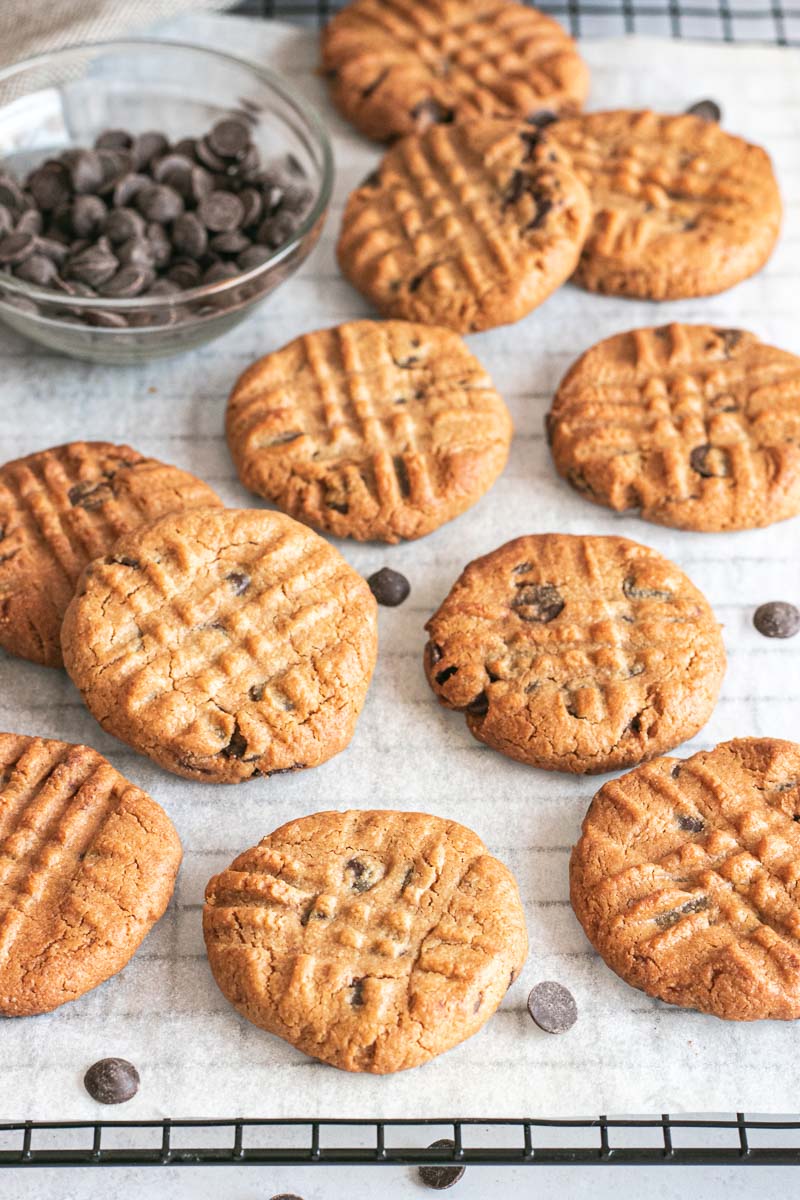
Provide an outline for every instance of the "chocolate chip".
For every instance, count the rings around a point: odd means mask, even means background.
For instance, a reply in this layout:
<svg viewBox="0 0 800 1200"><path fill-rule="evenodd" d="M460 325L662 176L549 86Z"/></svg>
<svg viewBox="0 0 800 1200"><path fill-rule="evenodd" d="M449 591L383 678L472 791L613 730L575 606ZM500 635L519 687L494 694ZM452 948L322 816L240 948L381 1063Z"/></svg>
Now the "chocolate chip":
<svg viewBox="0 0 800 1200"><path fill-rule="evenodd" d="M12 232L14 228L15 222L10 209L6 205L0 204L0 236L4 236L8 233Z"/></svg>
<svg viewBox="0 0 800 1200"><path fill-rule="evenodd" d="M280 212L275 215L266 218L259 227L256 237L258 242L276 249L281 246L292 237L296 229L296 221L288 214Z"/></svg>
<svg viewBox="0 0 800 1200"><path fill-rule="evenodd" d="M19 212L24 211L26 206L25 197L21 189L15 180L9 175L0 173L0 203L8 207L13 211Z"/></svg>
<svg viewBox="0 0 800 1200"><path fill-rule="evenodd" d="M521 584L517 593L511 603L511 607L515 610L522 620L529 622L548 623L557 618L566 605L558 589L552 584L535 585L531 584Z"/></svg>
<svg viewBox="0 0 800 1200"><path fill-rule="evenodd" d="M546 109L542 109L531 113L526 117L526 121L538 129L543 128L553 123L558 119L557 114L550 110Z"/></svg>
<svg viewBox="0 0 800 1200"><path fill-rule="evenodd" d="M204 274L202 280L204 284L209 284L221 282L234 278L240 273L237 266L227 262L216 262L209 267Z"/></svg>
<svg viewBox="0 0 800 1200"><path fill-rule="evenodd" d="M169 239L163 227L152 221L146 228L146 234L155 265L159 269L164 268L170 261L172 257L172 247Z"/></svg>
<svg viewBox="0 0 800 1200"><path fill-rule="evenodd" d="M53 260L42 254L34 253L17 266L14 273L16 277L41 288L49 286L56 276L58 269Z"/></svg>
<svg viewBox="0 0 800 1200"><path fill-rule="evenodd" d="M199 162L213 172L218 174L222 174L226 172L228 165L225 159L215 153L206 137L196 141L195 150L195 155Z"/></svg>
<svg viewBox="0 0 800 1200"><path fill-rule="evenodd" d="M183 154L173 152L165 155L151 165L151 169L154 180L158 183L168 185L180 193L184 198L188 198L191 192L191 175L195 165L193 158Z"/></svg>
<svg viewBox="0 0 800 1200"><path fill-rule="evenodd" d="M726 477L729 473L727 452L723 449L708 444L704 444L694 448L690 455L690 465L693 470L702 477L709 478Z"/></svg>
<svg viewBox="0 0 800 1200"><path fill-rule="evenodd" d="M233 732L227 745L220 752L225 758L242 760L245 756L247 751L247 740L241 731L237 721Z"/></svg>
<svg viewBox="0 0 800 1200"><path fill-rule="evenodd" d="M350 886L352 890L358 893L363 893L373 888L380 878L380 871L375 865L367 863L360 859L354 857L345 863L345 874L350 871L353 877Z"/></svg>
<svg viewBox="0 0 800 1200"><path fill-rule="evenodd" d="M239 120L232 118L226 118L216 123L207 136L207 143L213 153L223 158L232 159L241 159L250 147L250 132L246 124Z"/></svg>
<svg viewBox="0 0 800 1200"><path fill-rule="evenodd" d="M154 258L151 245L146 237L133 237L116 247L115 253L120 264L124 266L131 266L141 269L151 269L154 265Z"/></svg>
<svg viewBox="0 0 800 1200"><path fill-rule="evenodd" d="M368 577L367 583L375 598L380 605L393 607L402 604L410 593L410 584L404 575L388 567L384 567Z"/></svg>
<svg viewBox="0 0 800 1200"><path fill-rule="evenodd" d="M32 233L35 237L42 233L44 223L42 213L35 209L29 209L20 217L16 224L15 232L20 233Z"/></svg>
<svg viewBox="0 0 800 1200"><path fill-rule="evenodd" d="M763 635L767 637L784 639L794 637L800 630L800 610L794 605L788 602L776 601L760 605L756 610L753 617L753 623L756 629Z"/></svg>
<svg viewBox="0 0 800 1200"><path fill-rule="evenodd" d="M677 908L656 915L653 919L656 925L663 929L670 928L679 922L682 916L707 910L712 906L708 896L701 896Z"/></svg>
<svg viewBox="0 0 800 1200"><path fill-rule="evenodd" d="M53 238L47 237L37 238L36 253L41 254L50 259L57 265L63 264L69 253L69 249L67 245Z"/></svg>
<svg viewBox="0 0 800 1200"><path fill-rule="evenodd" d="M238 196L231 192L218 190L212 192L202 200L198 208L198 215L208 229L218 233L231 231L239 227L244 216L244 208Z"/></svg>
<svg viewBox="0 0 800 1200"><path fill-rule="evenodd" d="M109 500L113 498L113 490L108 480L87 480L72 486L67 493L70 504L74 507L79 507L89 511L93 511L99 508Z"/></svg>
<svg viewBox="0 0 800 1200"><path fill-rule="evenodd" d="M103 225L103 232L109 239L112 244L119 244L134 238L142 238L145 232L146 224L142 215L132 208L121 207L114 209L108 213Z"/></svg>
<svg viewBox="0 0 800 1200"><path fill-rule="evenodd" d="M571 992L565 986L553 981L545 981L536 985L529 993L527 1005L530 1016L539 1028L548 1033L555 1034L565 1033L575 1025L578 1015L577 1004Z"/></svg>
<svg viewBox="0 0 800 1200"><path fill-rule="evenodd" d="M14 232L3 237L0 241L0 264L14 266L18 265L35 252L37 237L31 233L21 232Z"/></svg>
<svg viewBox="0 0 800 1200"><path fill-rule="evenodd" d="M116 183L113 190L113 203L115 207L127 207L137 196L144 189L152 186L150 178L146 175L134 173L126 173Z"/></svg>
<svg viewBox="0 0 800 1200"><path fill-rule="evenodd" d="M261 194L254 187L244 188L238 195L243 207L242 227L247 228L258 222L262 214L264 206Z"/></svg>
<svg viewBox="0 0 800 1200"><path fill-rule="evenodd" d="M175 220L184 211L184 200L178 191L166 184L150 184L136 192L135 203L138 210L148 221L164 224Z"/></svg>
<svg viewBox="0 0 800 1200"><path fill-rule="evenodd" d="M171 266L167 273L167 280L173 282L181 289L187 289L197 286L201 281L202 270L197 262L189 260L182 260Z"/></svg>
<svg viewBox="0 0 800 1200"><path fill-rule="evenodd" d="M429 97L415 105L411 110L410 115L416 124L416 132L421 133L433 125L451 123L454 118L454 110L439 103L436 99Z"/></svg>
<svg viewBox="0 0 800 1200"><path fill-rule="evenodd" d="M79 238L90 238L99 232L104 223L107 213L106 205L100 197L95 195L78 195L72 205L71 216L72 230Z"/></svg>
<svg viewBox="0 0 800 1200"><path fill-rule="evenodd" d="M195 258L201 258L206 252L208 244L208 235L205 225L194 212L182 213L174 222L172 229L172 244L180 253Z"/></svg>
<svg viewBox="0 0 800 1200"><path fill-rule="evenodd" d="M637 585L633 576L626 578L623 582L623 593L630 599L658 599L666 602L670 602L674 600L674 595L670 590L642 587Z"/></svg>
<svg viewBox="0 0 800 1200"><path fill-rule="evenodd" d="M424 1185L433 1190L445 1190L453 1186L463 1177L466 1168L462 1165L452 1166L422 1166L418 1168L419 1178ZM451 1139L440 1139L430 1144L429 1149L445 1149L454 1150L455 1146Z"/></svg>
<svg viewBox="0 0 800 1200"><path fill-rule="evenodd" d="M51 162L33 172L29 177L27 183L28 188L38 208L45 212L54 210L61 204L67 202L72 194L67 170L61 163Z"/></svg>
<svg viewBox="0 0 800 1200"><path fill-rule="evenodd" d="M677 818L677 822L680 829L687 832L699 833L704 831L705 827L704 821L699 817L686 814L680 814Z"/></svg>
<svg viewBox="0 0 800 1200"><path fill-rule="evenodd" d="M361 1007L365 1004L363 991L364 979L360 978L355 980L349 985L350 995L349 1001L352 1007Z"/></svg>
<svg viewBox="0 0 800 1200"><path fill-rule="evenodd" d="M726 356L730 356L731 351L739 344L744 334L742 330L736 329L716 329L715 333L723 340Z"/></svg>
<svg viewBox="0 0 800 1200"><path fill-rule="evenodd" d="M139 560L129 556L120 555L118 556L113 556L106 560L110 564L122 565L129 568L139 570L141 569L141 563Z"/></svg>
<svg viewBox="0 0 800 1200"><path fill-rule="evenodd" d="M95 149L120 150L126 150L130 148L133 140L130 134L126 131L119 129L104 130L96 139L94 143Z"/></svg>
<svg viewBox="0 0 800 1200"><path fill-rule="evenodd" d="M722 114L720 106L713 100L709 99L703 99L691 105L685 110L687 114L694 115L706 121L713 123L720 123L722 118Z"/></svg>
<svg viewBox="0 0 800 1200"><path fill-rule="evenodd" d="M209 250L214 253L228 255L238 255L246 250L251 245L249 237L240 232L235 230L230 232L216 235L209 241Z"/></svg>
<svg viewBox="0 0 800 1200"><path fill-rule="evenodd" d="M438 672L435 677L436 685L443 685L453 676L457 673L458 667L454 665L451 665Z"/></svg>
<svg viewBox="0 0 800 1200"><path fill-rule="evenodd" d="M98 287L101 294L110 298L130 298L138 295L152 282L152 273L148 269L133 265L126 265L107 281Z"/></svg>
<svg viewBox="0 0 800 1200"><path fill-rule="evenodd" d="M261 683L253 685L249 688L248 695L251 700L255 702L260 702L263 698L265 690L265 683Z"/></svg>
<svg viewBox="0 0 800 1200"><path fill-rule="evenodd" d="M225 577L226 581L230 583L232 590L236 595L240 595L247 591L250 585L251 580L249 575L244 572L235 571L228 573Z"/></svg>
<svg viewBox="0 0 800 1200"><path fill-rule="evenodd" d="M105 1058L96 1062L89 1068L84 1077L85 1088L92 1098L102 1104L111 1105L127 1102L137 1093L140 1083L140 1076L134 1065L128 1061L120 1058Z"/></svg>
<svg viewBox="0 0 800 1200"><path fill-rule="evenodd" d="M101 196L107 196L114 192L117 184L123 177L132 173L134 164L133 155L127 151L119 150L99 150L98 154L103 172L103 181L97 191Z"/></svg>
<svg viewBox="0 0 800 1200"><path fill-rule="evenodd" d="M474 715L483 716L488 712L489 706L489 701L486 692L482 691L470 701L466 707L466 711Z"/></svg>
<svg viewBox="0 0 800 1200"><path fill-rule="evenodd" d="M169 144L166 138L162 133L155 131L147 131L135 137L130 148L136 170L142 170L150 165L154 159L164 155L169 150Z"/></svg>
<svg viewBox="0 0 800 1200"><path fill-rule="evenodd" d="M104 173L102 161L95 150L78 150L71 158L68 169L73 190L77 193L88 193L95 192L104 183Z"/></svg>

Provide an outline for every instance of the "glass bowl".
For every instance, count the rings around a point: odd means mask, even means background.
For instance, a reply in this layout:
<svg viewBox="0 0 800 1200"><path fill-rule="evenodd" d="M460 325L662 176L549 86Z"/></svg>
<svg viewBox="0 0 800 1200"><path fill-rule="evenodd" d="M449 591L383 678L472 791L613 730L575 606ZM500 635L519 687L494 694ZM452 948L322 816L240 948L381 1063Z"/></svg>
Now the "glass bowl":
<svg viewBox="0 0 800 1200"><path fill-rule="evenodd" d="M246 119L263 164L286 161L314 198L295 232L261 264L230 279L194 287L173 295L139 296L127 299L80 296L35 286L0 269L0 319L24 336L71 356L107 363L133 363L190 349L229 331L302 264L318 239L326 215L333 179L333 157L327 134L317 113L290 93L289 85L267 69L229 55L196 46L155 40L131 39L77 46L39 56L0 71L0 172L20 178L47 159L77 147L90 147L103 130L123 129L135 134L158 129L172 142L205 134L220 118L233 115Z"/></svg>

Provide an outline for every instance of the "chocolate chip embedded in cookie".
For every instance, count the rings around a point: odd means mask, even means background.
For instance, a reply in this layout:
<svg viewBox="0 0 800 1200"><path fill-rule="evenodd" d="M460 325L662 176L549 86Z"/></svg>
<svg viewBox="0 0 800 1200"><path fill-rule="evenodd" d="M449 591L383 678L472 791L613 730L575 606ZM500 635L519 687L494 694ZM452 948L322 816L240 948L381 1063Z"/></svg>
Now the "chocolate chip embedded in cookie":
<svg viewBox="0 0 800 1200"><path fill-rule="evenodd" d="M519 538L470 563L426 626L429 636L424 659L427 678L442 705L464 712L473 736L510 757L544 769L594 773L635 765L691 737L704 725L713 710L725 668L725 654L719 627L705 598L676 566L649 548L623 538L546 534Z"/></svg>
<svg viewBox="0 0 800 1200"><path fill-rule="evenodd" d="M187 472L145 457L129 447L100 442L76 442L29 455L0 467L0 644L7 652L51 667L62 666L59 628L81 571L90 560L107 552L121 534L171 511L222 503L210 487Z"/></svg>
<svg viewBox="0 0 800 1200"><path fill-rule="evenodd" d="M528 954L524 916L515 880L472 831L452 821L418 813L383 811L321 812L286 824L237 858L207 885L203 925L210 965L220 989L246 1018L312 1056L349 1071L388 1073L419 1065L475 1034L493 1014Z"/></svg>
<svg viewBox="0 0 800 1200"><path fill-rule="evenodd" d="M795 887L800 867L800 745L780 740L743 737L684 760L662 758L605 785L596 795L584 820L582 836L572 854L570 873L572 906L587 935L608 965L626 982L668 1002L734 1020L800 1018L800 909Z"/></svg>
<svg viewBox="0 0 800 1200"><path fill-rule="evenodd" d="M531 119L579 110L588 93L589 73L573 41L558 22L531 7L508 0L353 0L326 25L322 41L322 66L328 78L334 103L361 132L381 142L403 134L423 132L428 126L477 116Z"/></svg>
<svg viewBox="0 0 800 1200"><path fill-rule="evenodd" d="M752 334L740 330L673 324L665 327L638 329L606 339L587 351L572 367L558 388L547 422L553 457L559 472L589 499L617 510L638 509L643 519L689 530L720 531L764 526L800 513L800 445L796 434L800 415L800 358L762 343Z"/></svg>
<svg viewBox="0 0 800 1200"><path fill-rule="evenodd" d="M209 509L173 514L118 540L110 554L88 565L66 614L62 634L65 664L91 712L107 730L176 774L209 782L231 782L317 765L345 748L353 734L374 666L377 648L376 603L366 583L326 541L289 517L270 511Z"/></svg>
<svg viewBox="0 0 800 1200"><path fill-rule="evenodd" d="M474 504L492 485L506 463L512 432L511 416L481 365L452 331L402 322L359 321L304 335L254 364L240 377L228 401L226 436L242 483L297 518L339 536L394 542L427 534Z"/></svg>
<svg viewBox="0 0 800 1200"><path fill-rule="evenodd" d="M79 997L122 969L169 903L181 858L180 839L164 811L146 794L126 780L101 755L88 747L3 732L0 736L0 1013L6 1016L25 1016L46 1012Z"/></svg>
<svg viewBox="0 0 800 1200"><path fill-rule="evenodd" d="M535 161L538 132L530 124L478 118L459 125L434 126L421 135L404 138L388 151L378 169L351 194L345 210L337 250L340 267L349 280L385 315L470 332L518 320L540 304L574 271L592 215L587 191L577 176L557 163Z"/></svg>
<svg viewBox="0 0 800 1200"><path fill-rule="evenodd" d="M592 291L658 300L710 295L725 290L760 270L772 252L779 232L782 213L781 198L768 154L761 148L724 132L714 123L692 114L669 116L646 111L619 110L572 117L543 129L535 153L545 163L554 159L573 170L589 188L595 217L573 280Z"/></svg>

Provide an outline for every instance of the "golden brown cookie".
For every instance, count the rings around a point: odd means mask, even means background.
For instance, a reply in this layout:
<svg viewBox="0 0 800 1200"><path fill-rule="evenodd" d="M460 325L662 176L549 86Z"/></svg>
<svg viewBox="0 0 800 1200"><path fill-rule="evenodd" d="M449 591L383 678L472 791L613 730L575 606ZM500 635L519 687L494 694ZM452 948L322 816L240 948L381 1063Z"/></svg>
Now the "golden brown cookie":
<svg viewBox="0 0 800 1200"><path fill-rule="evenodd" d="M528 5L500 0L353 0L326 25L322 41L322 63L335 105L364 135L382 141L401 135L423 132L429 125L479 116L528 118L580 110L588 92L589 73L573 41L556 21Z"/></svg>
<svg viewBox="0 0 800 1200"><path fill-rule="evenodd" d="M377 652L376 603L366 583L328 542L285 515L271 511L209 509L173 514L121 538L108 555L88 565L65 616L62 637L65 665L90 710L104 728L169 770L187 778L226 783L317 765L345 748L352 737L374 667Z"/></svg>
<svg viewBox="0 0 800 1200"><path fill-rule="evenodd" d="M171 511L222 503L210 487L185 471L145 457L129 447L100 442L76 442L29 455L0 467L0 646L10 653L54 668L63 665L59 638L62 619L81 571L90 560L107 552L121 534Z"/></svg>
<svg viewBox="0 0 800 1200"><path fill-rule="evenodd" d="M288 823L236 858L228 869L208 882L203 924L209 962L219 988L248 1020L288 1041L303 1052L342 1069L383 1074L417 1066L470 1037L493 1015L528 954L524 916L515 880L472 831L452 821L418 813L387 811L320 812Z"/></svg>
<svg viewBox="0 0 800 1200"><path fill-rule="evenodd" d="M760 270L771 254L779 232L782 213L781 198L768 154L761 148L722 131L717 124L690 114L673 116L644 111L623 110L582 115L552 124L541 132L538 153L544 163L554 159L573 170L588 187L595 215L574 280L590 290L626 296L663 300L710 295L731 287Z"/></svg>
<svg viewBox="0 0 800 1200"><path fill-rule="evenodd" d="M119 774L106 759L90 747L2 732L0 736L0 1015L23 1016L46 1012L79 997L122 969L165 909L173 891L182 851L177 833L161 806Z"/></svg>
<svg viewBox="0 0 800 1200"><path fill-rule="evenodd" d="M705 598L680 569L653 550L623 538L548 534L518 538L468 565L426 627L430 638L425 651L425 671L441 704L464 713L472 735L510 757L544 769L590 774L632 766L687 740L704 725L713 710L725 668L725 654L719 627Z"/></svg>
<svg viewBox="0 0 800 1200"><path fill-rule="evenodd" d="M570 869L572 906L587 935L611 969L631 985L668 1002L734 1020L800 1018L800 907L797 890L800 868L800 745L767 738L744 738L727 742L683 761L664 757L605 785L596 795L584 820L582 836L572 854Z"/></svg>
<svg viewBox="0 0 800 1200"><path fill-rule="evenodd" d="M505 467L512 433L511 417L485 371L456 334L444 329L399 322L358 321L305 335L255 363L239 378L227 405L227 437L242 484L298 519L336 535L393 542L425 535L473 505L488 489Z"/></svg>
<svg viewBox="0 0 800 1200"><path fill-rule="evenodd" d="M557 470L589 499L617 510L639 509L643 519L688 530L719 531L760 527L800 513L800 358L762 343L752 334L740 330L675 324L614 335L591 348L572 367L559 387L546 423Z"/></svg>
<svg viewBox="0 0 800 1200"><path fill-rule="evenodd" d="M537 131L531 126L517 121L477 119L457 125L435 125L422 134L403 138L386 153L378 169L351 194L344 213L337 251L342 273L387 316L443 326L462 332L476 331L518 320L544 301L574 271L592 216L587 190L574 174L557 163L536 162Z"/></svg>

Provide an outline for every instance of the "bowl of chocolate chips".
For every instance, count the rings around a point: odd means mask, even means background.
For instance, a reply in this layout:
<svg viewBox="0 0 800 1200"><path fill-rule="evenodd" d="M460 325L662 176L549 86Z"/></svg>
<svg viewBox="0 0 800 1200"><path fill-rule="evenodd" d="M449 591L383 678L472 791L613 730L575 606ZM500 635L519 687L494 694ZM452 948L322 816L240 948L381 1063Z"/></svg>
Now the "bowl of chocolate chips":
<svg viewBox="0 0 800 1200"><path fill-rule="evenodd" d="M71 356L108 363L133 363L190 349L226 333L300 267L318 239L328 207L333 177L332 151L320 118L277 76L263 67L205 48L141 39L71 47L30 59L0 72L0 320L25 336Z"/></svg>

